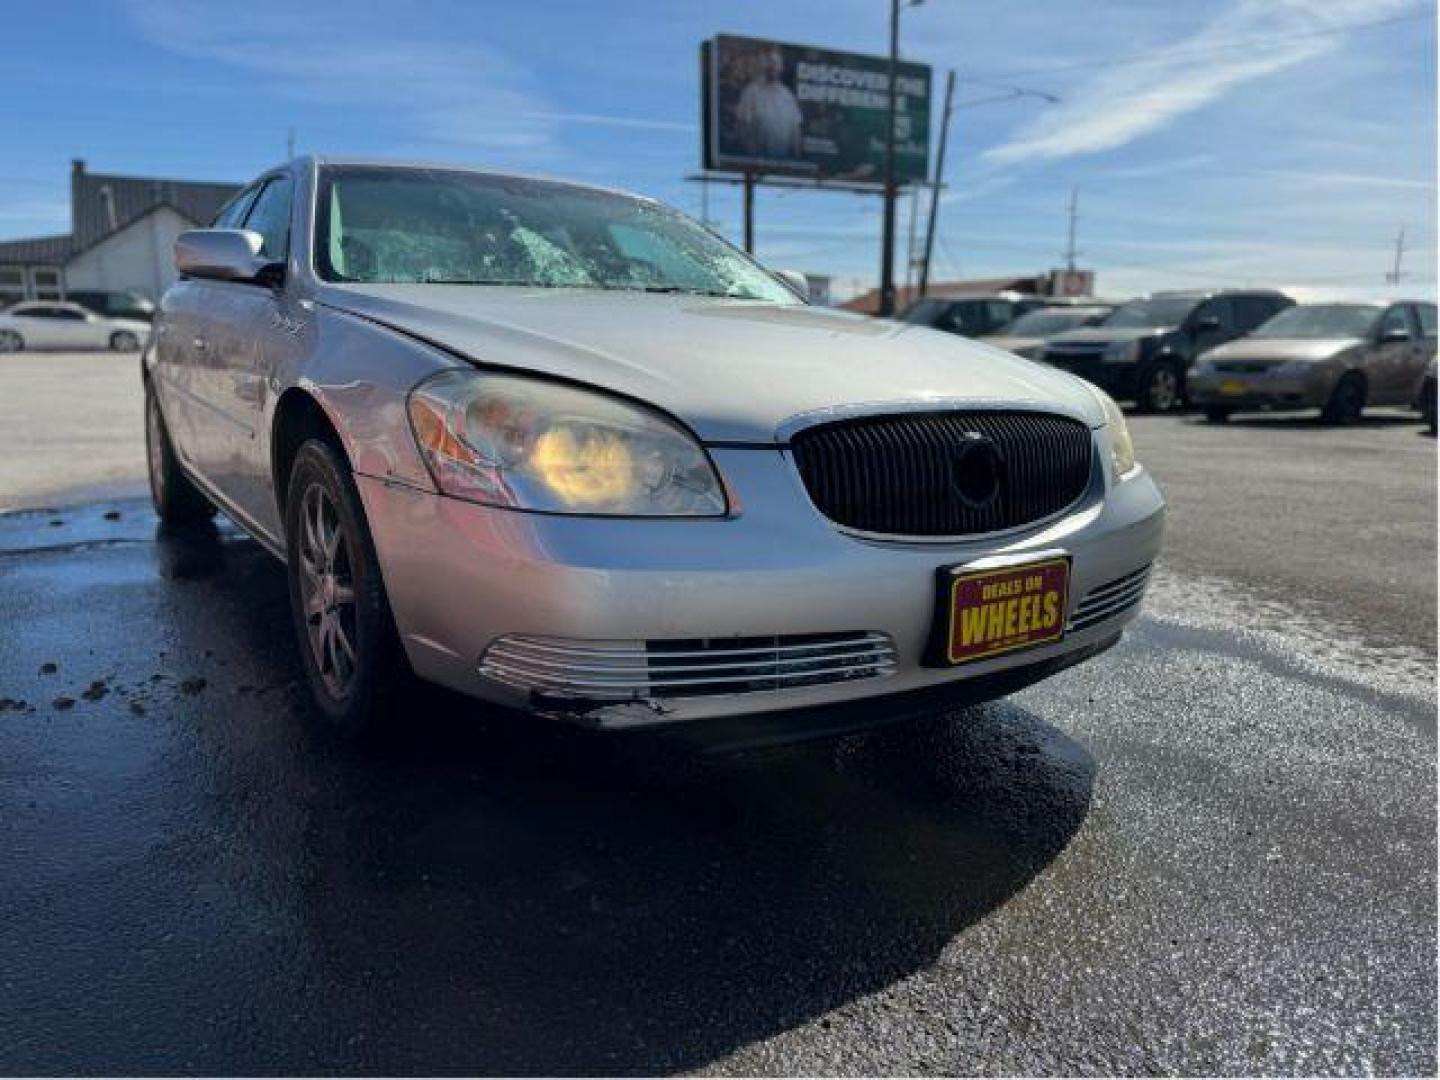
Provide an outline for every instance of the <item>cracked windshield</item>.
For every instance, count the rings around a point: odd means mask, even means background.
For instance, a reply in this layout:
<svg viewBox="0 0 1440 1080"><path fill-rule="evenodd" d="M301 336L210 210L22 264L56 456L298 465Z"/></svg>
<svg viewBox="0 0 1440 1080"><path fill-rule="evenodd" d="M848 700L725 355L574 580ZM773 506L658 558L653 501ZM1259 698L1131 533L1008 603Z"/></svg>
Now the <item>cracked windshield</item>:
<svg viewBox="0 0 1440 1080"><path fill-rule="evenodd" d="M441 171L373 169L327 169L322 175L324 203L317 246L321 276L336 282L498 285L673 292L785 303L799 302L793 293L739 252L681 214L645 200L552 182Z"/></svg>

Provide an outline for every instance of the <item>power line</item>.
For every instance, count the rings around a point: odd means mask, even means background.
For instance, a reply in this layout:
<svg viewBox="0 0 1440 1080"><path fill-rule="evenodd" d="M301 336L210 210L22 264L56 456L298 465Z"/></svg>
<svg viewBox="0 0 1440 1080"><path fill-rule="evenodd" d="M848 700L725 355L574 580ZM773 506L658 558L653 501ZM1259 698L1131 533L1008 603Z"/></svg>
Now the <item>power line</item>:
<svg viewBox="0 0 1440 1080"><path fill-rule="evenodd" d="M1118 54L1109 58L1054 66L1022 69L986 75L981 78L967 76L962 80L984 85L993 85L993 81L1077 70L1158 63L1177 58L1187 59L1193 56L1232 51L1241 48L1344 34L1352 31L1402 23L1434 19L1435 11L1425 11L1406 15L1351 23L1317 30L1236 40L1220 45L1161 48L1142 53Z"/></svg>

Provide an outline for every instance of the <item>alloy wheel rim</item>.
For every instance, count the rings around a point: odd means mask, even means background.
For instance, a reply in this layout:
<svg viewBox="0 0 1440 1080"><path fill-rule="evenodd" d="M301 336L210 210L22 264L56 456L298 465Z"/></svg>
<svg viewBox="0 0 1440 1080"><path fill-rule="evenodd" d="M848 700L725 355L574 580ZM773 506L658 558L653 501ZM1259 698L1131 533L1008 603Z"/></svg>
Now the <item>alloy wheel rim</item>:
<svg viewBox="0 0 1440 1080"><path fill-rule="evenodd" d="M1176 383L1174 374L1166 368L1161 368L1156 370L1152 378L1150 392L1151 405L1158 410L1165 411L1173 407L1176 396Z"/></svg>
<svg viewBox="0 0 1440 1080"><path fill-rule="evenodd" d="M303 613L312 658L317 672L328 693L336 700L349 696L358 670L354 587L350 555L333 500L322 486L312 483L304 493L301 504L298 569Z"/></svg>

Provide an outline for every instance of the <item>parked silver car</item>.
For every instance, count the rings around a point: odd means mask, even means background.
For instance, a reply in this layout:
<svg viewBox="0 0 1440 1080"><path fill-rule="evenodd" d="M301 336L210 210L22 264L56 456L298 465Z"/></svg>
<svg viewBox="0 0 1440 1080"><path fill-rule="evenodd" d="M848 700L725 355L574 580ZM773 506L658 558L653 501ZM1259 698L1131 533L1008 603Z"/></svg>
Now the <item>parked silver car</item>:
<svg viewBox="0 0 1440 1080"><path fill-rule="evenodd" d="M1436 347L1436 306L1428 302L1307 303L1282 311L1246 337L1203 353L1187 374L1191 398L1211 422L1222 422L1236 411L1248 409L1281 410L1320 409L1327 423L1349 423L1359 418L1366 405L1406 407L1415 401Z"/></svg>
<svg viewBox="0 0 1440 1080"><path fill-rule="evenodd" d="M839 703L903 694L970 702L1003 694L1108 648L1135 614L1161 540L1163 505L1110 398L1075 379L934 331L808 307L792 288L687 218L651 200L554 181L448 168L305 158L266 174L223 210L211 229L183 233L175 247L180 280L164 295L144 363L151 486L160 516L175 524L223 510L288 566L295 627L317 708L343 732L361 732L387 712L409 672L493 702L609 729L775 713L751 730L771 737L837 722Z"/></svg>
<svg viewBox="0 0 1440 1080"><path fill-rule="evenodd" d="M102 316L75 303L56 301L18 302L0 312L0 352L16 352L28 349L108 349L124 352L139 351L149 337L150 325L140 320Z"/></svg>
<svg viewBox="0 0 1440 1080"><path fill-rule="evenodd" d="M1043 356L1047 341L1056 335L1075 329L1095 326L1115 310L1115 304L1047 306L1027 312L993 334L982 336L977 340L1031 360L1039 360Z"/></svg>

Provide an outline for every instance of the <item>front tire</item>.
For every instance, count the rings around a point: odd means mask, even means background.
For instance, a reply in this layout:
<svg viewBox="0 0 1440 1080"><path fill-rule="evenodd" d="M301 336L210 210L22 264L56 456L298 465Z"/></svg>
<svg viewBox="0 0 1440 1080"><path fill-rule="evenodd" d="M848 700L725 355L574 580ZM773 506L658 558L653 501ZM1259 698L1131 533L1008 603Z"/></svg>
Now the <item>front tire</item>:
<svg viewBox="0 0 1440 1080"><path fill-rule="evenodd" d="M1422 419L1428 431L1432 436L1437 434L1437 383L1429 380L1422 389L1420 407Z"/></svg>
<svg viewBox="0 0 1440 1080"><path fill-rule="evenodd" d="M1137 401L1138 411L1145 413L1161 413L1173 411L1181 406L1183 395L1180 368L1173 360L1161 359L1142 367L1138 378Z"/></svg>
<svg viewBox="0 0 1440 1080"><path fill-rule="evenodd" d="M1322 418L1325 423L1335 425L1348 425L1357 422L1361 417L1366 401L1366 388L1363 379L1353 372L1342 377L1335 387L1322 410Z"/></svg>
<svg viewBox="0 0 1440 1080"><path fill-rule="evenodd" d="M1222 424L1228 422L1234 410L1232 408L1224 406L1208 406L1205 410L1205 418L1207 422L1214 424Z"/></svg>
<svg viewBox="0 0 1440 1080"><path fill-rule="evenodd" d="M215 509L184 473L178 462L154 392L147 380L145 388L145 416L147 459L147 474L154 508L162 523L168 526L180 527L197 524L213 517Z"/></svg>
<svg viewBox="0 0 1440 1080"><path fill-rule="evenodd" d="M392 618L374 546L349 466L331 445L313 438L300 446L287 485L285 525L292 618L313 702L333 736L354 743L383 729L408 679L408 669Z"/></svg>
<svg viewBox="0 0 1440 1080"><path fill-rule="evenodd" d="M131 352L138 351L140 347L139 339L134 333L127 331L117 331L110 336L109 343L111 350L119 352Z"/></svg>

